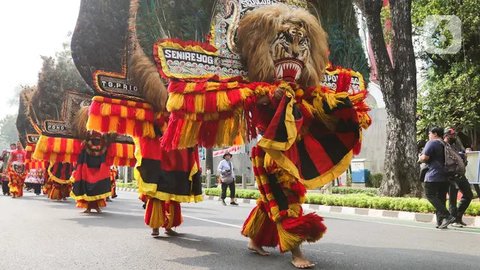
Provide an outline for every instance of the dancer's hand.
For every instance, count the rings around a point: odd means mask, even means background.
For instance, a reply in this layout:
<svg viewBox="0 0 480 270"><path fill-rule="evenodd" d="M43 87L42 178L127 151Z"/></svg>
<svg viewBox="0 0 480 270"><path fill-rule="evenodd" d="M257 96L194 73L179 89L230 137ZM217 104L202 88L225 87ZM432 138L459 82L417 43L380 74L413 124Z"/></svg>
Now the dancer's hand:
<svg viewBox="0 0 480 270"><path fill-rule="evenodd" d="M278 100L280 100L285 94L285 89L280 87L276 89L273 96Z"/></svg>

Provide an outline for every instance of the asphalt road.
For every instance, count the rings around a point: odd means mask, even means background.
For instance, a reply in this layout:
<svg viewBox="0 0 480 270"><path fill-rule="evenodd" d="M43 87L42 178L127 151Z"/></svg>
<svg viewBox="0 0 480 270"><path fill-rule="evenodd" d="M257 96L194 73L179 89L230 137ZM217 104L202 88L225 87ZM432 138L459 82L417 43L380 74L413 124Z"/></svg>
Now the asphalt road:
<svg viewBox="0 0 480 270"><path fill-rule="evenodd" d="M135 193L119 192L119 197L109 204L102 214L82 214L73 201L59 202L50 201L43 196L36 196L27 192L25 197L18 199L0 196L0 269L49 269L175 269L295 269L289 264L290 254L282 254L273 248L270 257L261 257L246 251L247 239L240 234L241 225L253 206L244 204L239 206L224 206L216 201L206 201L196 204L182 204L184 223L176 230L181 234L176 237L163 236L152 239L149 228L143 224L143 208ZM316 269L479 269L480 265L480 229L471 228L440 230L432 228L431 224L421 224L412 222L364 217L324 214L328 230L324 238L316 243L303 245L306 256L317 263Z"/></svg>

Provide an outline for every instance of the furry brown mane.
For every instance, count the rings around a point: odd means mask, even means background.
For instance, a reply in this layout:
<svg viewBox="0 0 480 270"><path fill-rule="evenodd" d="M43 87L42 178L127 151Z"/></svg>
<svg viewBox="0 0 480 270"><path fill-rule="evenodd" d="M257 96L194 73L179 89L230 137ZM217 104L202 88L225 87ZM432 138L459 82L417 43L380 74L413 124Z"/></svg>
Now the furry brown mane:
<svg viewBox="0 0 480 270"><path fill-rule="evenodd" d="M156 112L164 111L166 102L168 95L167 91L154 64L144 53L142 49L138 47L133 54L130 60L129 71L129 75L138 88L145 100L151 104Z"/></svg>
<svg viewBox="0 0 480 270"><path fill-rule="evenodd" d="M325 67L328 62L328 50L327 35L317 18L304 9L300 8L296 8L283 4L276 4L258 8L248 13L240 21L237 33L237 50L242 55L242 60L248 69L248 76L251 81L262 81L271 82L275 79L274 72L274 64L270 52L270 45L280 30L283 21L301 22L300 21L304 23L311 46L309 59L304 63L305 67L302 72L299 83L305 87L318 85L323 79L323 75Z"/></svg>
<svg viewBox="0 0 480 270"><path fill-rule="evenodd" d="M75 117L73 123L73 132L74 136L82 140L87 138L88 134L87 130L86 125L88 118L88 107L82 107L75 115Z"/></svg>
<svg viewBox="0 0 480 270"><path fill-rule="evenodd" d="M161 112L165 110L166 101L168 97L168 93L162 81L155 65L144 52L138 41L135 24L136 24L136 16L139 6L139 0L131 1L129 25L131 33L131 46L134 50L129 60L129 78L133 80L139 91L146 101L150 103L156 112Z"/></svg>

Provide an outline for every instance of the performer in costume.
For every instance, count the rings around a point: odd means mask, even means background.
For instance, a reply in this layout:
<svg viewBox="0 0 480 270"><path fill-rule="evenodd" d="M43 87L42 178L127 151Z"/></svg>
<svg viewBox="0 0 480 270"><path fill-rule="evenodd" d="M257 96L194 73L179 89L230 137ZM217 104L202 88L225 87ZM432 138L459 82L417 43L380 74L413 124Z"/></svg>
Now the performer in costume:
<svg viewBox="0 0 480 270"><path fill-rule="evenodd" d="M25 169L26 152L23 148L22 144L19 141L17 144L17 149L11 152L11 155L9 159L8 169L9 185L10 192L13 198L22 197L23 195L23 189L24 183L27 173Z"/></svg>
<svg viewBox="0 0 480 270"><path fill-rule="evenodd" d="M71 163L65 162L55 162L49 166L47 170L48 176L48 180L45 186L44 191L48 196L49 199L58 201L62 200L66 200L69 196L72 188L72 184L70 180L74 167Z"/></svg>
<svg viewBox="0 0 480 270"><path fill-rule="evenodd" d="M36 195L40 195L41 193L41 188L44 182L44 173L43 169L39 168L35 168L37 169L29 169L28 173L25 179L25 183L27 184L28 183L33 190Z"/></svg>
<svg viewBox="0 0 480 270"><path fill-rule="evenodd" d="M312 242L319 240L326 230L321 217L314 213L304 214L301 205L305 200L306 189L323 185L344 172L350 163L354 147L358 146L360 139L360 127L358 115L347 92L337 93L320 85L328 59L328 50L325 32L315 17L302 8L294 8L281 3L267 7L259 8L249 13L240 21L237 33L238 39L237 47L248 70L248 77L251 81L268 82L255 87L256 94L246 106L251 115L250 121L262 137L252 152L252 158L255 176L261 195L243 226L242 234L250 238L248 248L262 255L268 255L263 246L279 246L281 252L291 251L293 257L292 264L298 268L308 268L315 265L304 257L300 249L300 244L305 241Z"/></svg>
<svg viewBox="0 0 480 270"><path fill-rule="evenodd" d="M87 108L83 108L77 115L75 119L76 137L83 139L82 149L78 158L76 167L72 175L73 187L70 196L76 200L76 206L80 208L86 208L85 213L90 213L93 208L100 214L100 207L106 207L106 198L111 196L110 167L107 163L107 149L109 144L113 141L111 136L107 134L103 135L97 132L91 131L86 132L86 124L88 116Z"/></svg>
<svg viewBox="0 0 480 270"><path fill-rule="evenodd" d="M164 116L167 91L157 71L154 61L144 53L143 48L151 49L152 43L140 45L136 35L136 16L148 9L140 9L139 4L148 4L143 1L130 1L122 16L118 14L122 9L106 10L104 16L110 18L116 14L120 22L124 18L123 24L113 24L117 30L119 39L106 42L101 38L90 40L94 37L102 37L100 33L86 34L95 31L106 31L104 20L98 20L98 15L91 12L92 8L81 9L76 29L83 29L74 33L72 40L73 53L82 54L74 59L86 82L91 83L98 95L93 98L90 108L87 129L105 133L113 132L130 136L135 140L137 163L135 177L139 184L139 194L146 202L145 222L151 227L153 236L158 235L160 227L164 228L166 233L172 235L176 233L171 229L182 223L180 202L199 202L202 198L198 152L195 146L186 149L167 151L161 147L166 116ZM103 87L99 80L113 76L115 81L125 83L136 91L127 91L117 88ZM97 47L105 47L107 52L99 57L87 52L97 50ZM92 75L92 67L99 68ZM90 27L97 23L99 27ZM93 6L96 2L88 3ZM119 41L126 41L126 44Z"/></svg>
<svg viewBox="0 0 480 270"><path fill-rule="evenodd" d="M172 228L180 225L183 221L180 203L185 202L198 202L202 200L202 194L198 152L197 148L167 151L160 147L159 137L157 140L143 139L139 139L137 145L142 156L136 158L140 161L136 168L135 175L138 182L139 180L139 192L143 195L142 198L146 199L145 224L152 228L152 236L158 236L160 227L164 228L167 235L176 235Z"/></svg>
<svg viewBox="0 0 480 270"><path fill-rule="evenodd" d="M250 238L248 248L261 255L270 254L262 248L279 246L281 252L291 251L293 257L292 264L298 268L308 268L315 265L303 256L300 246L304 241L315 242L327 231L322 218L314 213L304 214L301 205L305 200L306 189L318 188L342 174L348 167L354 153L360 149L361 128L367 128L371 121L367 114L368 108L364 102L367 92L350 89L352 75L348 72L341 70L342 86L335 91L321 85L328 60L328 46L325 33L317 19L303 8L282 4L271 4L248 11L240 19L236 35L237 41L235 46L248 72L249 83L235 77L223 78L211 73L202 75L209 81L188 78L199 78L202 74L177 75L177 66L171 65L164 50L172 48L205 53L214 53L213 49L224 50L230 46L232 39L227 38L227 46L223 46L222 31L215 32L216 48L200 43L169 40L159 41L154 49L157 56L157 64L161 73L174 78L169 83L169 97L167 108L171 114L162 144L168 149L180 149L198 144L206 147L231 145L238 135L242 135L245 120L249 138L261 137L252 152L252 159L255 176L261 195L243 226L242 234ZM220 26L226 23L220 20Z"/></svg>
<svg viewBox="0 0 480 270"><path fill-rule="evenodd" d="M111 189L111 198L115 198L117 197L116 190L116 181L118 174L118 170L116 166L111 166L110 171Z"/></svg>

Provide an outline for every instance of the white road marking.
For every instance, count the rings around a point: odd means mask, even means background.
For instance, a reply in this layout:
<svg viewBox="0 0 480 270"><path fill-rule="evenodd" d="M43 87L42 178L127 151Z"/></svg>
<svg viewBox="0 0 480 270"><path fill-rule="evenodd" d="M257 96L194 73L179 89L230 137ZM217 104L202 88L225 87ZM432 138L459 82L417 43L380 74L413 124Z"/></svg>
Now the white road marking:
<svg viewBox="0 0 480 270"><path fill-rule="evenodd" d="M221 222L205 219L191 216L187 215L183 215L183 217L184 217L201 221L217 224L227 226L229 227L240 228L241 230L242 226L232 224Z"/></svg>

